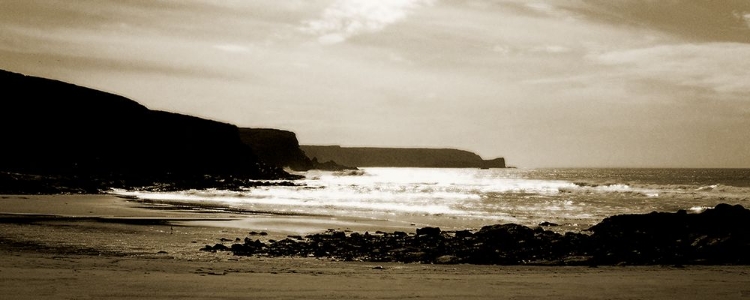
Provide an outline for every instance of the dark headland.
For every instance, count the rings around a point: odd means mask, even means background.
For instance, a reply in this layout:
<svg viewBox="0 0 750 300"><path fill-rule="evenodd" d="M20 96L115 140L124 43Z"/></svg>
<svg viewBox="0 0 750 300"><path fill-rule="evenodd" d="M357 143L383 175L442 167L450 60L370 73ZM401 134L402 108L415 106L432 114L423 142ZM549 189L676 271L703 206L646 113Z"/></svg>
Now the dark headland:
<svg viewBox="0 0 750 300"><path fill-rule="evenodd" d="M332 160L327 160L319 162L318 160L309 158L301 148L294 132L284 130L264 128L240 128L240 139L253 150L263 162L282 168L287 167L292 170L297 171L304 171L313 169L332 170L336 171L352 169L358 169L353 166L342 165Z"/></svg>
<svg viewBox="0 0 750 300"><path fill-rule="evenodd" d="M320 146L302 145L302 150L310 157L323 161L335 161L341 164L362 167L414 167L437 168L506 168L504 158L498 158L490 160L484 160L478 155L468 151L452 149L408 148L385 148L363 147Z"/></svg>

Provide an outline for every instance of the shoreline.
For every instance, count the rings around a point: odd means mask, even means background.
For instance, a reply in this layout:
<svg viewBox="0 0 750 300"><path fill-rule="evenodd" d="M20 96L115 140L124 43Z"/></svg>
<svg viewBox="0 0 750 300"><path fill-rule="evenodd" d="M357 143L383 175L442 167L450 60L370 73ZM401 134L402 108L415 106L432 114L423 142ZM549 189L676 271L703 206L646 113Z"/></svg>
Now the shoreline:
<svg viewBox="0 0 750 300"><path fill-rule="evenodd" d="M309 299L350 298L385 299L418 297L427 298L546 298L567 299L596 298L626 299L639 298L662 299L741 299L750 297L750 266L687 266L682 268L659 266L602 266L595 268L580 266L526 266L446 265L360 262L347 262L328 259L289 257L253 257L235 256L228 252L203 252L198 249L204 245L232 241L249 233L244 228L214 227L194 219L227 223L231 218L252 219L258 215L242 215L186 212L171 210L150 210L112 195L56 195L52 196L0 195L0 295L13 295L19 299L102 298L129 299L142 297L184 299L218 298ZM276 238L284 233L269 231L265 239ZM181 225L169 222L193 218ZM286 216L277 216L279 223Z"/></svg>
<svg viewBox="0 0 750 300"><path fill-rule="evenodd" d="M283 239L290 235L304 235L322 232L330 229L352 231L401 230L414 232L413 226L378 220L310 215L286 215L262 214L233 211L212 211L185 209L160 209L146 206L119 196L95 194L89 195L0 195L0 232L4 233L0 238L17 239L22 242L79 244L95 248L109 249L124 239L135 239L139 236L145 240L141 243L126 241L129 246L114 250L126 253L140 253L164 251L162 241L171 245L170 252L176 252L188 259L201 253L201 247L218 243L230 243L246 237L251 231L259 233L256 238L266 241ZM122 232L130 232L131 236L123 235Z"/></svg>

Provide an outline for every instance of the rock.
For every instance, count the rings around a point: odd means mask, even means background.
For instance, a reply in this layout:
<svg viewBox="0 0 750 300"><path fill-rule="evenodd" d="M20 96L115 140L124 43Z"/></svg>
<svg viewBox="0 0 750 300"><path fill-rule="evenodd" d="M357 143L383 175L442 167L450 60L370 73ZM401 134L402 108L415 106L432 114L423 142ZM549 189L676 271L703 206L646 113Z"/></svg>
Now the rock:
<svg viewBox="0 0 750 300"><path fill-rule="evenodd" d="M319 162L317 157L313 157L311 161L312 165L312 169L321 170L334 171L345 172L344 175L363 175L364 173L356 167L350 166L339 165L336 161L331 160L324 162Z"/></svg>
<svg viewBox="0 0 750 300"><path fill-rule="evenodd" d="M241 255L245 256L254 254L258 249L254 245L250 244L233 244L230 248L234 255Z"/></svg>
<svg viewBox="0 0 750 300"><path fill-rule="evenodd" d="M393 234L394 236L398 238L402 238L407 236L409 235L405 232L401 231L395 231Z"/></svg>
<svg viewBox="0 0 750 300"><path fill-rule="evenodd" d="M474 235L471 231L467 230L461 230L455 232L455 237L461 239L470 238L474 236Z"/></svg>
<svg viewBox="0 0 750 300"><path fill-rule="evenodd" d="M245 239L243 244L233 244L231 250L237 255L297 256L327 257L339 260L362 260L375 262L470 263L476 264L594 265L632 265L655 264L675 265L696 264L750 264L750 229L748 211L740 206L723 205L700 214L670 213L613 216L592 227L592 235L569 232L562 235L539 227L534 229L516 224L497 224L483 227L475 233L465 230L449 234L436 227L419 228L416 235L410 235L403 232L382 233L375 235L352 232L348 237L344 232L333 230L318 234L308 235L306 240L300 240L295 236L266 245L258 240ZM202 251L222 251L223 244L207 246Z"/></svg>
<svg viewBox="0 0 750 300"><path fill-rule="evenodd" d="M425 236L429 236L433 237L440 236L441 231L439 227L426 227L422 228L418 228L416 231L416 235L419 236L423 235Z"/></svg>
<svg viewBox="0 0 750 300"><path fill-rule="evenodd" d="M458 258L452 255L443 255L436 258L435 263L440 264L452 264L457 263Z"/></svg>
<svg viewBox="0 0 750 300"><path fill-rule="evenodd" d="M653 213L641 215L620 215L607 218L590 229L595 233L591 236L594 259L601 264L623 263L630 264L684 264L693 262L708 263L733 263L750 262L750 225L747 221L750 217L750 211L739 205L718 204L715 208L707 210L699 214L675 213Z"/></svg>
<svg viewBox="0 0 750 300"><path fill-rule="evenodd" d="M215 244L212 248L213 251L228 251L231 249L226 246L222 244Z"/></svg>
<svg viewBox="0 0 750 300"><path fill-rule="evenodd" d="M499 243L516 242L531 239L534 235L534 230L528 227L512 223L510 224L506 224L486 226L483 227L475 234L487 240Z"/></svg>

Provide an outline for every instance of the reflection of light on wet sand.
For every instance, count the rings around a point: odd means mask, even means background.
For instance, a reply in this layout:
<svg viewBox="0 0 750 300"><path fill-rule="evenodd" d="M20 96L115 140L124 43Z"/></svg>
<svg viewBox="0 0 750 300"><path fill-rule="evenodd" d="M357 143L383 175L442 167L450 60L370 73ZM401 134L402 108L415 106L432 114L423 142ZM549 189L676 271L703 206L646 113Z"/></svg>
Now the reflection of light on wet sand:
<svg viewBox="0 0 750 300"><path fill-rule="evenodd" d="M270 233L281 234L293 234L304 235L323 232L329 229L342 230L349 230L361 232L378 230L387 231L414 231L415 227L405 223L385 220L379 220L359 218L322 217L314 216L290 216L268 215L254 215L249 217L230 220L206 220L183 222L174 222L175 225L194 226L201 226L225 228L238 228L245 229L249 231L266 231Z"/></svg>

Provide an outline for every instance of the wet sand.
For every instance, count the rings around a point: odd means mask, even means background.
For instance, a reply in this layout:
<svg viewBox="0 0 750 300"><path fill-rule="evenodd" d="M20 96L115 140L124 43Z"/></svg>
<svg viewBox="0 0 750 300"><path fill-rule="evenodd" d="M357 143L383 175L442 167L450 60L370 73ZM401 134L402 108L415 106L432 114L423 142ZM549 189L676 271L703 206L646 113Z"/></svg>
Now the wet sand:
<svg viewBox="0 0 750 300"><path fill-rule="evenodd" d="M388 230L401 224L371 223L366 220L342 220L316 216L274 216L220 212L205 213L176 209L145 209L141 204L108 195L63 196L0 196L0 293L3 299L70 299L93 298L132 299L137 298L212 299L394 299L415 298L438 299L526 299L546 298L569 299L750 299L750 266L690 266L679 268L657 266L637 267L571 267L436 265L331 261L327 259L301 258L236 257L227 252L212 253L198 251L202 246L245 237L250 230L267 230L270 235L257 238L267 239L334 226L353 229Z"/></svg>

